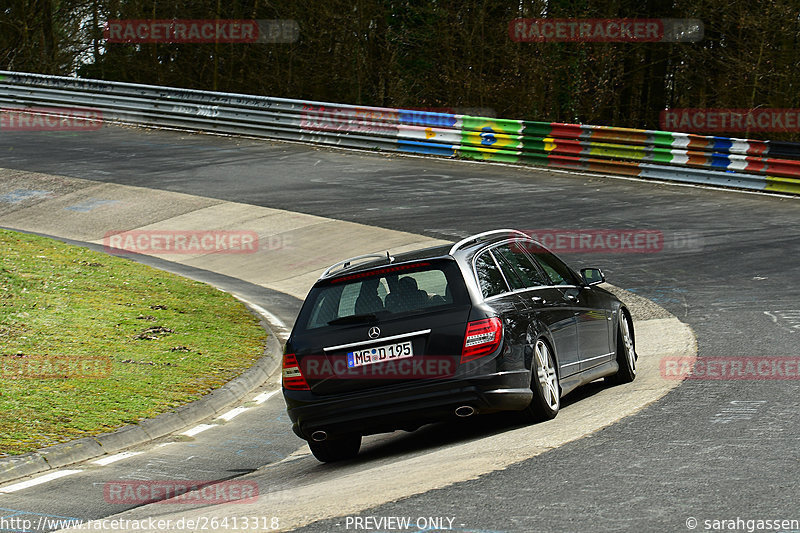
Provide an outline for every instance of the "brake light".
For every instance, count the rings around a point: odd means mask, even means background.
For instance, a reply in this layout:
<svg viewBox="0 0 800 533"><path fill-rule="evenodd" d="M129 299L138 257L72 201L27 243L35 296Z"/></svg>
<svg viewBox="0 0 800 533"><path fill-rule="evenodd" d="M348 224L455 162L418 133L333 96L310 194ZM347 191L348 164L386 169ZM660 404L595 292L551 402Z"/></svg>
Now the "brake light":
<svg viewBox="0 0 800 533"><path fill-rule="evenodd" d="M302 373L295 354L286 354L283 356L282 371L282 376L283 388L291 390L311 390Z"/></svg>
<svg viewBox="0 0 800 533"><path fill-rule="evenodd" d="M502 323L500 319L496 317L469 322L467 326L461 358L461 363L467 362L484 356L493 353L498 347L502 341L503 329Z"/></svg>
<svg viewBox="0 0 800 533"><path fill-rule="evenodd" d="M361 273L354 274L336 278L331 280L331 283L335 283L368 277L379 276L396 272L413 269L431 265L427 262L421 262L407 265L401 265L379 269Z"/></svg>

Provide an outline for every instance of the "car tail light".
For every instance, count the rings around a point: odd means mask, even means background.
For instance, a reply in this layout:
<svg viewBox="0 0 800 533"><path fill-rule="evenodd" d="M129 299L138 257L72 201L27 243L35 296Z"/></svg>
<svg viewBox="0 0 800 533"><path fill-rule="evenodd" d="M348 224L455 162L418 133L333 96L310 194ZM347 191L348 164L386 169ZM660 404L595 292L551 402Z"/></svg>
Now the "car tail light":
<svg viewBox="0 0 800 533"><path fill-rule="evenodd" d="M286 354L283 356L282 373L283 388L291 390L311 390L302 373L295 354Z"/></svg>
<svg viewBox="0 0 800 533"><path fill-rule="evenodd" d="M498 347L502 341L503 329L501 320L496 317L469 322L467 326L461 358L461 363L467 362L484 356L493 353Z"/></svg>

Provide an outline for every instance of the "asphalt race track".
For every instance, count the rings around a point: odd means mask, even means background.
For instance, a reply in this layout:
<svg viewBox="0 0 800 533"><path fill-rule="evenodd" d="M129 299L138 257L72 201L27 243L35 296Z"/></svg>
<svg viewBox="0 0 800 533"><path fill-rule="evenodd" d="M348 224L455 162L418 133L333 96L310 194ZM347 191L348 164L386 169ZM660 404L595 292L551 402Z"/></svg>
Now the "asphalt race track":
<svg viewBox="0 0 800 533"><path fill-rule="evenodd" d="M573 265L602 267L610 282L658 303L694 329L700 357L799 357L800 316L798 199L473 163L318 149L309 146L108 126L101 131L76 134L4 133L0 138L0 167L178 192L310 214L450 240L498 226L534 230L570 228L658 230L663 236L663 249L649 253L579 253L565 255ZM705 520L799 520L800 404L796 373L783 379L688 380L654 404L596 433L551 449L506 468L362 511L358 517L452 517L452 529L463 531L685 531L698 519L697 530L705 530ZM291 434L279 401L236 418L250 433L229 443L218 427L192 437L197 454L169 455L170 445L149 453L135 467L126 461L103 468L138 469L142 476L180 474L198 480L212 468L226 468L233 477L273 464L285 469L302 443ZM101 478L88 469L24 493L0 494L0 508L33 513L31 499L50 502L49 515L102 517L106 511L86 509L76 485ZM426 444L475 439L465 429L433 427L386 443L385 455L398 456L426 454ZM356 522L335 518L311 523L301 531L353 531ZM309 484L336 476L335 465L318 466L302 473ZM508 429L503 420L479 423L479 436ZM255 286L245 288L267 309L271 295ZM324 497L348 501L347 488ZM101 479L118 479L124 472L105 470ZM505 450L488 447L479 453L502 456ZM277 382L270 382L257 395L277 389ZM282 300L283 317L291 314L291 304ZM264 514L279 514L280 502Z"/></svg>

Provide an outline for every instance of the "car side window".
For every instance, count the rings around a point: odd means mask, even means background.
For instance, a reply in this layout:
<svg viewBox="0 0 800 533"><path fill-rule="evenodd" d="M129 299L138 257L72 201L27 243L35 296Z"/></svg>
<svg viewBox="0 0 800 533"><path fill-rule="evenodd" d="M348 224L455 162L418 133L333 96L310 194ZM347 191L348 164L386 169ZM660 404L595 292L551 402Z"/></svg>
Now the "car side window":
<svg viewBox="0 0 800 533"><path fill-rule="evenodd" d="M541 272L532 261L525 252L525 242L520 242L522 241L500 246L494 249L495 255L504 259L514 270L521 279L525 287L534 287L550 284L545 279Z"/></svg>
<svg viewBox="0 0 800 533"><path fill-rule="evenodd" d="M475 266L476 275L483 294L485 298L503 293L509 290L501 273L489 252L484 252L476 259Z"/></svg>
<svg viewBox="0 0 800 533"><path fill-rule="evenodd" d="M567 265L550 252L541 247L530 250L531 254L541 266L551 280L554 285L576 285L577 281Z"/></svg>
<svg viewBox="0 0 800 533"><path fill-rule="evenodd" d="M492 252L499 265L504 276L507 282L510 286L512 290L524 289L526 286L521 277L520 273L504 258L502 254L497 253L497 249L493 249Z"/></svg>

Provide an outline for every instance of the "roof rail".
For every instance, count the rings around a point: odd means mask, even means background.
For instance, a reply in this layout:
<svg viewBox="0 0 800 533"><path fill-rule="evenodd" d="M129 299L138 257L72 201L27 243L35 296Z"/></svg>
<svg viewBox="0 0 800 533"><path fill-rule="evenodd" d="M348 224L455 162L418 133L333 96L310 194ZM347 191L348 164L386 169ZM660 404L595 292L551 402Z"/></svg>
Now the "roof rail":
<svg viewBox="0 0 800 533"><path fill-rule="evenodd" d="M473 235L459 241L453 245L449 251L450 255L467 244L474 241L479 241L481 238L493 235L507 233L505 234L515 233L528 238L531 236L521 231L512 229L497 229Z"/></svg>
<svg viewBox="0 0 800 533"><path fill-rule="evenodd" d="M343 261L336 263L325 270L319 279L323 279L331 277L351 267L351 264L356 261L367 259L385 259L390 263L394 261L394 257L390 255L388 251L384 254L368 254L352 257ZM337 270L336 271L337 267L342 267Z"/></svg>

